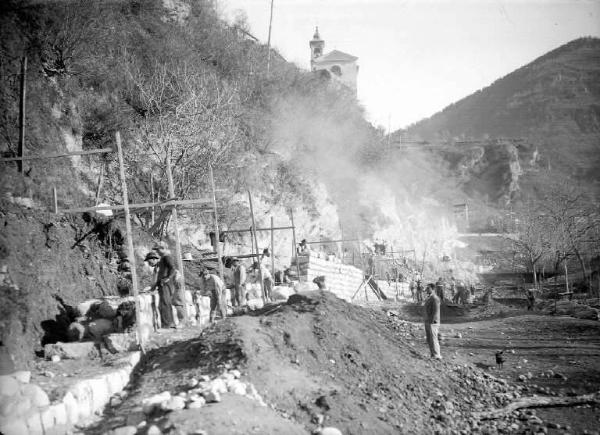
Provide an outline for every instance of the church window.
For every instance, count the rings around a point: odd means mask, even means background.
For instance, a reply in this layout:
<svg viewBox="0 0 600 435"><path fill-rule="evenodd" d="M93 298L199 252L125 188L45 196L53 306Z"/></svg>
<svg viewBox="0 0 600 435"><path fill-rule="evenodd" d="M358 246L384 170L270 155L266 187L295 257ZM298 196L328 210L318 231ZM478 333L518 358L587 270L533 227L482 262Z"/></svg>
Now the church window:
<svg viewBox="0 0 600 435"><path fill-rule="evenodd" d="M341 76L342 74L342 73L341 69L339 65L335 65L330 68L331 72L338 76Z"/></svg>

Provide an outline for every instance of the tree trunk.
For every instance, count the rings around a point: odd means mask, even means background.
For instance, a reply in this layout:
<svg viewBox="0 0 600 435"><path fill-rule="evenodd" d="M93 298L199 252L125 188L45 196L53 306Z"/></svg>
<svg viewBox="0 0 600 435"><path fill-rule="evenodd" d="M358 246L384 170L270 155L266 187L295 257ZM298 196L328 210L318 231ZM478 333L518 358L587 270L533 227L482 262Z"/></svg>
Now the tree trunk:
<svg viewBox="0 0 600 435"><path fill-rule="evenodd" d="M600 403L600 392L571 397L525 397L502 408L489 411L474 412L472 416L483 420L499 418L509 414L518 409L525 408L552 407L559 407L572 406L586 404L593 404Z"/></svg>

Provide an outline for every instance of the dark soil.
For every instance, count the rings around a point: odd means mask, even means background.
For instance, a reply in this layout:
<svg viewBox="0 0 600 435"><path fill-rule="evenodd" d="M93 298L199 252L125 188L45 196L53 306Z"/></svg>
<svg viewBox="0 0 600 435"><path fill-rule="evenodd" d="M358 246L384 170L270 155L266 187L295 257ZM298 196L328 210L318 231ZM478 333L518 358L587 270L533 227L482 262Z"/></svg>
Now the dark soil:
<svg viewBox="0 0 600 435"><path fill-rule="evenodd" d="M165 391L181 392L190 378L205 375L217 376L227 367L238 367L242 372L242 381L253 383L273 412L259 433L284 433L283 428L291 420L308 431L315 429L319 414L324 416L324 426L336 426L345 434L382 433L428 433L458 430L470 431L488 424L470 419L471 411L501 406L520 394L504 381L465 364L430 360L420 337L420 327L392 319L382 309L374 310L352 305L327 292L293 295L286 305L266 307L260 315L246 315L229 319L207 329L199 337L150 352L121 406L108 410L104 419L88 432L100 433L109 428L126 425L128 416L139 414L142 398ZM213 404L194 411L195 417L209 433L252 433L245 418L236 418L236 431L223 430L224 417L216 422ZM192 414L189 410L156 417L153 421L172 430L182 430L185 419L181 413ZM244 415L242 403L226 394L223 402L233 415Z"/></svg>

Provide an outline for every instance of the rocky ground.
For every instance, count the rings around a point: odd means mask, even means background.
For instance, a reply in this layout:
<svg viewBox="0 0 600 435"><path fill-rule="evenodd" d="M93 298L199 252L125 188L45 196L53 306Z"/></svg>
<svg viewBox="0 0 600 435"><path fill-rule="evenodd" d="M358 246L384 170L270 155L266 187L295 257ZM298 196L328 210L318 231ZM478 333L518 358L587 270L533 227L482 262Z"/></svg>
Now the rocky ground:
<svg viewBox="0 0 600 435"><path fill-rule="evenodd" d="M228 319L205 330L198 336L150 351L127 392L114 400L102 418L82 432L96 434L116 429L122 433L174 433L238 434L253 433L305 433L334 427L345 434L384 433L584 433L597 431L599 409L585 405L577 407L518 410L498 419L486 419L476 413L502 407L522 398L532 396L576 395L600 390L600 370L596 367L600 351L599 322L541 316L523 316L477 322L457 323L443 327L443 362L428 359L421 325L401 319L400 310L392 304L368 308L349 304L328 293L315 293L291 296L288 304L269 306L258 312ZM506 347L506 362L503 369L495 369L494 352Z"/></svg>

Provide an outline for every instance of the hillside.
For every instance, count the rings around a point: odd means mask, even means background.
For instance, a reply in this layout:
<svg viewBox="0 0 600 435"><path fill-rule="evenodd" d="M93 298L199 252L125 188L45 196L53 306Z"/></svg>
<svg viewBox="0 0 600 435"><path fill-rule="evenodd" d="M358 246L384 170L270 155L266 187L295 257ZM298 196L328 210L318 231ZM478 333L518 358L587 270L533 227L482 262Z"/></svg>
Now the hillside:
<svg viewBox="0 0 600 435"><path fill-rule="evenodd" d="M600 40L596 38L582 38L571 42L554 50L500 79L489 86L447 107L430 118L415 124L394 136L429 141L445 141L450 145L441 152L453 168L463 179L467 193L494 201L509 202L520 197L523 192L530 193L540 171L549 171L551 178L580 180L586 186L597 186L600 178Z"/></svg>

